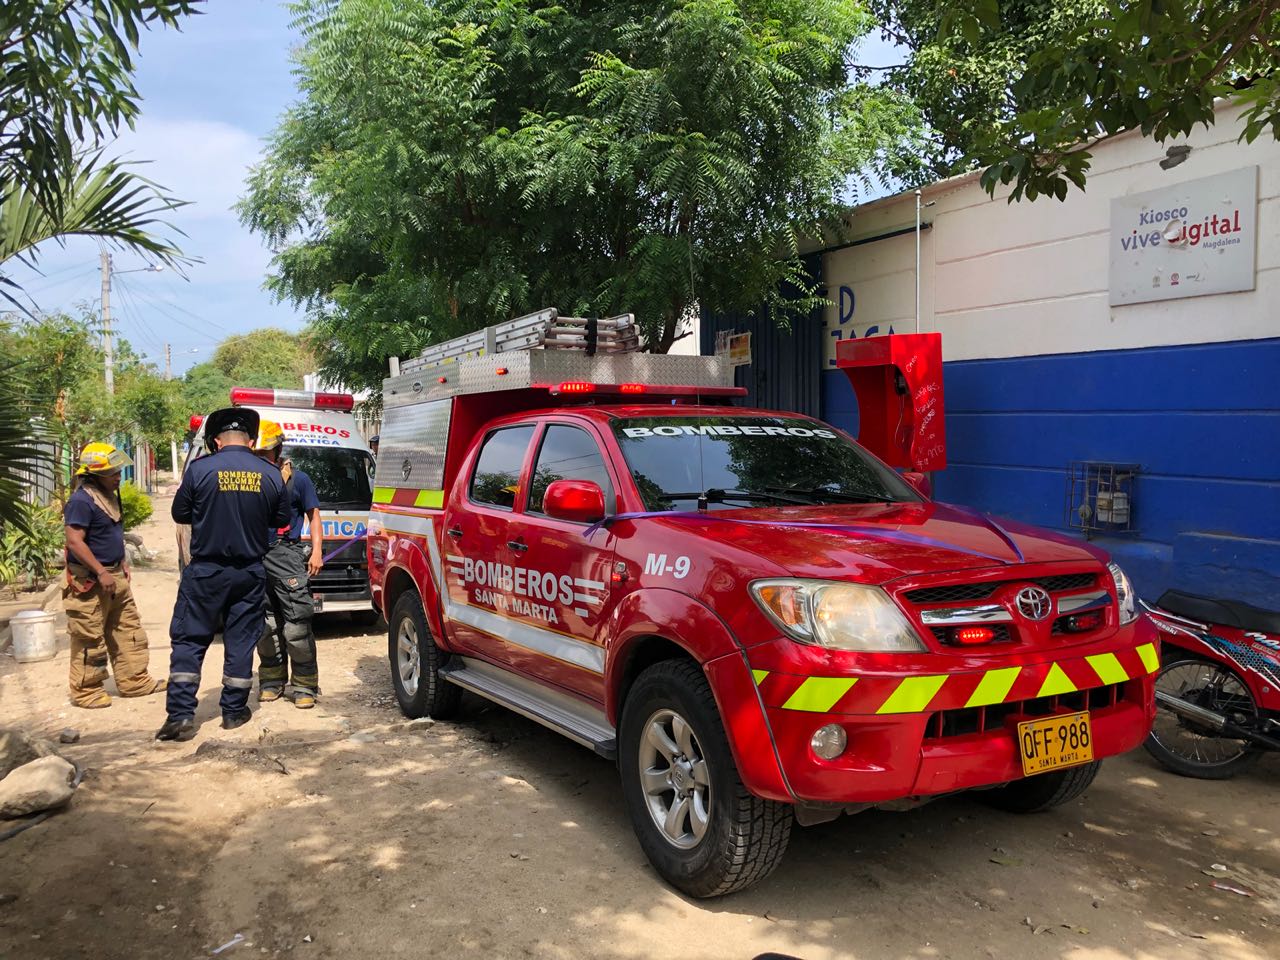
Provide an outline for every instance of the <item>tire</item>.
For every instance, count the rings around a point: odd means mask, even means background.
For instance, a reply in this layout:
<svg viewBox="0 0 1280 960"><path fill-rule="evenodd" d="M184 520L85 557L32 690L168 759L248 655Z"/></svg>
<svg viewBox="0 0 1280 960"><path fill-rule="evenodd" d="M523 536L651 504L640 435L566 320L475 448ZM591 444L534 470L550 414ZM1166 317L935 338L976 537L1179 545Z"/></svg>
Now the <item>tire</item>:
<svg viewBox="0 0 1280 960"><path fill-rule="evenodd" d="M351 621L357 625L366 628L370 628L375 626L382 621L381 612L372 609L367 611L353 611L350 613Z"/></svg>
<svg viewBox="0 0 1280 960"><path fill-rule="evenodd" d="M436 719L448 719L456 715L462 692L460 688L447 682L439 672L448 660L448 654L438 647L427 623L420 597L415 590L408 590L397 600L389 622L388 649L393 685L401 711L409 718L428 717Z"/></svg>
<svg viewBox="0 0 1280 960"><path fill-rule="evenodd" d="M743 890L763 880L777 867L787 847L794 816L789 805L756 797L747 791L739 775L708 682L699 667L691 661L680 659L660 662L642 672L626 697L620 723L619 763L625 801L637 838L651 864L668 883L694 898L711 898ZM683 814L669 818L682 838L676 840L655 820L664 808L670 812L682 799L670 777L674 774L687 792ZM655 724L662 729L667 747L662 750L649 735ZM645 791L640 764L651 772L652 795Z"/></svg>
<svg viewBox="0 0 1280 960"><path fill-rule="evenodd" d="M1189 734L1194 735L1194 725L1182 722L1172 711L1157 705L1157 716L1152 731L1144 743L1145 750L1162 766L1178 775L1205 780L1226 780L1246 771L1255 765L1265 751L1251 745L1245 746L1236 756L1215 761L1206 755L1203 759L1191 758L1161 741L1166 729L1171 731L1181 724ZM1160 688L1162 680L1167 682L1188 667L1200 666L1209 671L1218 670L1221 675L1234 681L1247 699L1247 706L1257 717L1257 706L1242 679L1232 670L1224 665L1199 657L1185 656L1162 663L1155 685ZM1210 738L1222 740L1227 738Z"/></svg>
<svg viewBox="0 0 1280 960"><path fill-rule="evenodd" d="M1082 795L1093 782L1101 766L1101 760L1091 763L1049 773L1038 774L983 793L983 799L994 807L1010 812L1024 814L1043 812L1071 801Z"/></svg>

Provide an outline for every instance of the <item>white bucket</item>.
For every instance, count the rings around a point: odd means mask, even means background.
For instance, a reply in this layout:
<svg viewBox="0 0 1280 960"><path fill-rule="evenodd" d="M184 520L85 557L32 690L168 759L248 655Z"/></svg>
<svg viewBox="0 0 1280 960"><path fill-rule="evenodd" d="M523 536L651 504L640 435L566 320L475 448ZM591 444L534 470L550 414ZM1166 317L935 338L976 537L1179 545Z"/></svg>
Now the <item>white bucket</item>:
<svg viewBox="0 0 1280 960"><path fill-rule="evenodd" d="M55 629L55 614L36 610L28 610L15 613L9 621L12 634L14 659L20 662L31 662L53 659L57 651L57 645Z"/></svg>

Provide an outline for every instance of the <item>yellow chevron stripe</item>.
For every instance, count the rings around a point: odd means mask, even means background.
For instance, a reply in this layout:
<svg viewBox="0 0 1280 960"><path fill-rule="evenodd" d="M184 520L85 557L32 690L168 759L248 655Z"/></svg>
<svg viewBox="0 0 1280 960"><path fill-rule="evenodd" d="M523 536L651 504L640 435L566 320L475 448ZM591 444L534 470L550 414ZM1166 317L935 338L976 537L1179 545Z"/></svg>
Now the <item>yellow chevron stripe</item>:
<svg viewBox="0 0 1280 960"><path fill-rule="evenodd" d="M1043 684L1036 697L1056 696L1065 693L1076 692L1077 688L1057 663L1051 666Z"/></svg>
<svg viewBox="0 0 1280 960"><path fill-rule="evenodd" d="M986 706L1003 702L1009 693L1023 668L1015 666L987 671L967 703L966 707Z"/></svg>
<svg viewBox="0 0 1280 960"><path fill-rule="evenodd" d="M758 686L766 679L769 674L768 670L753 669L752 674L755 682Z"/></svg>
<svg viewBox="0 0 1280 960"><path fill-rule="evenodd" d="M1138 647L1136 651L1140 657L1144 666L1145 666L1148 674L1155 672L1159 667L1159 658L1156 652L1153 644L1149 643Z"/></svg>
<svg viewBox="0 0 1280 960"><path fill-rule="evenodd" d="M878 710L878 714L922 713L947 680L946 675L934 676L909 677L903 680Z"/></svg>
<svg viewBox="0 0 1280 960"><path fill-rule="evenodd" d="M417 495L415 501L415 507L424 508L441 508L443 504L443 490L420 490Z"/></svg>
<svg viewBox="0 0 1280 960"><path fill-rule="evenodd" d="M1128 675L1114 653L1106 653L1097 655L1087 656L1086 659L1103 683L1108 685L1122 683L1128 679Z"/></svg>
<svg viewBox="0 0 1280 960"><path fill-rule="evenodd" d="M373 492L372 501L379 504L387 504L391 502L395 492L395 488L381 487L375 487Z"/></svg>
<svg viewBox="0 0 1280 960"><path fill-rule="evenodd" d="M783 708L788 709L822 713L830 710L835 704L856 683L856 678L828 677L811 677L806 679L784 704Z"/></svg>

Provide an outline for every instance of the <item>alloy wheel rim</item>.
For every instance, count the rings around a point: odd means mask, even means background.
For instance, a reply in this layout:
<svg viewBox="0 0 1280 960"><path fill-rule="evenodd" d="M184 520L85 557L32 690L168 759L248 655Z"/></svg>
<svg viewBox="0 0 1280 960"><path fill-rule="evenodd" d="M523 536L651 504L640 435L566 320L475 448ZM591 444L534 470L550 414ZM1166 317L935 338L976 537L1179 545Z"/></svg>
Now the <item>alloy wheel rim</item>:
<svg viewBox="0 0 1280 960"><path fill-rule="evenodd" d="M411 618L406 617L401 621L397 634L397 670L405 693L410 697L415 696L419 688L421 670L418 637L416 627Z"/></svg>
<svg viewBox="0 0 1280 960"><path fill-rule="evenodd" d="M697 846L706 835L709 825L712 798L708 764L697 737L688 721L674 710L666 708L654 712L646 722L638 757L639 773L646 809L665 840L679 849L690 849Z"/></svg>

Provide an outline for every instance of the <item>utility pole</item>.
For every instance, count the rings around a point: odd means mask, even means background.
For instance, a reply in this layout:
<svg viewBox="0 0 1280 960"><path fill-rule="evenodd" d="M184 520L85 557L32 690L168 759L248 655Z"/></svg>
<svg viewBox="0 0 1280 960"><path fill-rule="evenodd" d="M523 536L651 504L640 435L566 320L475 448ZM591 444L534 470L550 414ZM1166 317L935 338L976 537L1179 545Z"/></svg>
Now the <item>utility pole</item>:
<svg viewBox="0 0 1280 960"><path fill-rule="evenodd" d="M105 362L105 383L108 395L114 395L114 357L110 310L110 281L112 269L112 258L109 252L102 250L100 254L101 282L101 308Z"/></svg>
<svg viewBox="0 0 1280 960"><path fill-rule="evenodd" d="M169 343L165 343L165 372L164 379L168 381L172 380L171 363L171 347Z"/></svg>

